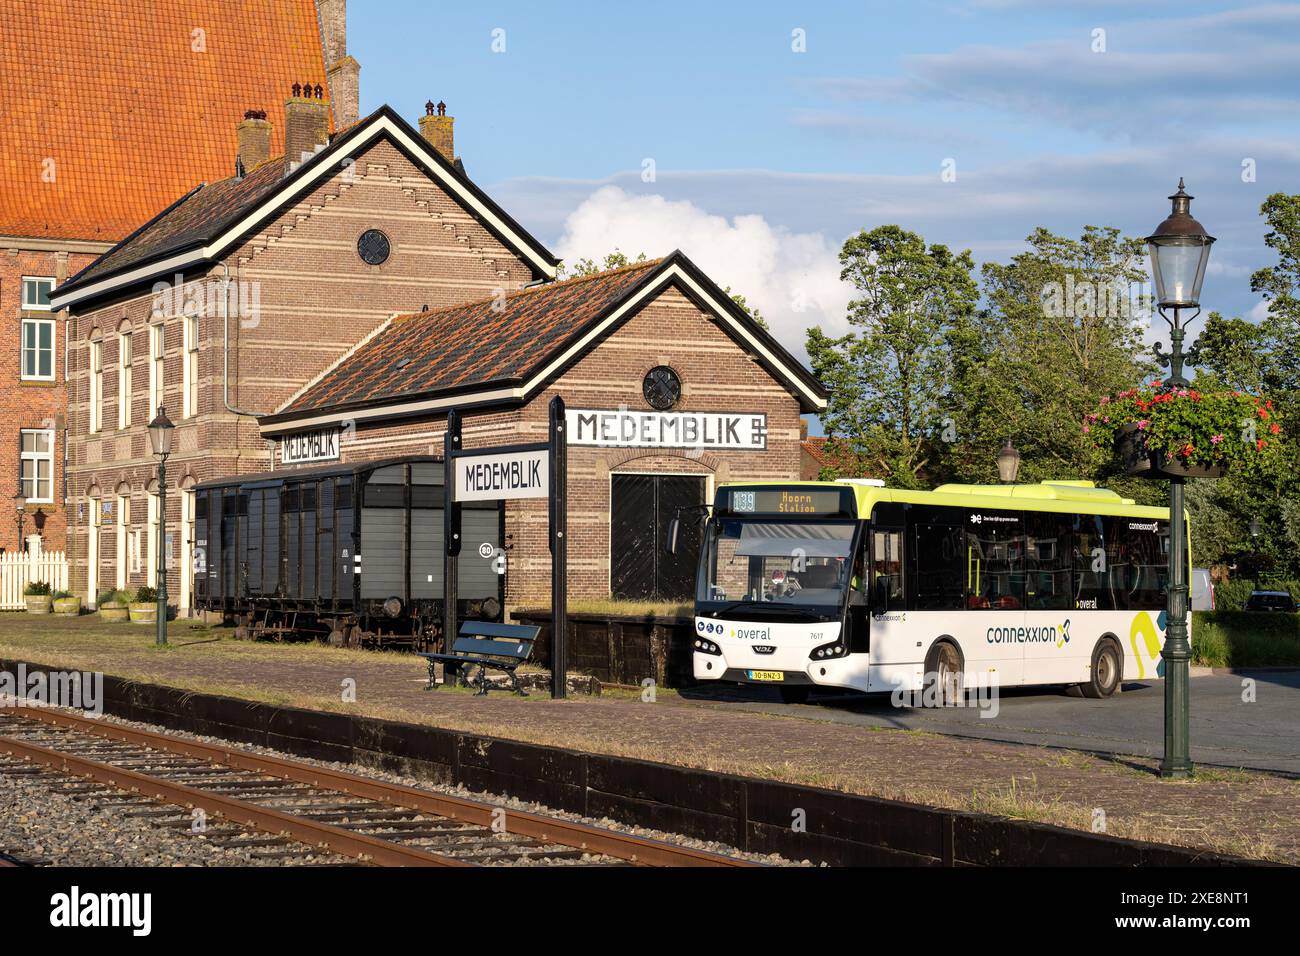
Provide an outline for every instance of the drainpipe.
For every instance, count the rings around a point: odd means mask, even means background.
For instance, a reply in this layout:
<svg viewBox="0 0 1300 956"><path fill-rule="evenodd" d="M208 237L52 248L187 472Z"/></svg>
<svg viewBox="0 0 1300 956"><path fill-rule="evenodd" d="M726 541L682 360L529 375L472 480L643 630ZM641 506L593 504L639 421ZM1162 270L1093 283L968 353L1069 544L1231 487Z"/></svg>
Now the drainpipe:
<svg viewBox="0 0 1300 956"><path fill-rule="evenodd" d="M226 409L234 414L255 418L263 417L264 413L239 409L231 404L229 392L229 351L230 347L229 326L229 290L230 280L228 263L221 262L224 275L222 282L223 356L223 400Z"/></svg>

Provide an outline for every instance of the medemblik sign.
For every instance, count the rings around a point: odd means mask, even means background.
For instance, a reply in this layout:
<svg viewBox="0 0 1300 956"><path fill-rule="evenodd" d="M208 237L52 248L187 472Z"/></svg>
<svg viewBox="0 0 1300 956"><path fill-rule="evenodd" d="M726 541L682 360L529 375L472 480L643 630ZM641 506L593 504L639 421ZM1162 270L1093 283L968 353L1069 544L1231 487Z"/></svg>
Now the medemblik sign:
<svg viewBox="0 0 1300 956"><path fill-rule="evenodd" d="M340 430L336 428L327 428L314 431L294 434L286 436L280 440L280 460L282 465L291 465L340 459L339 446Z"/></svg>
<svg viewBox="0 0 1300 956"><path fill-rule="evenodd" d="M532 498L546 498L549 493L549 453L544 450L479 455L467 454L455 458L455 500L459 502Z"/></svg>
<svg viewBox="0 0 1300 956"><path fill-rule="evenodd" d="M655 448L700 448L761 451L766 449L767 429L766 414L757 413L703 412L661 412L657 411L572 409L567 411L568 444L574 446Z"/></svg>

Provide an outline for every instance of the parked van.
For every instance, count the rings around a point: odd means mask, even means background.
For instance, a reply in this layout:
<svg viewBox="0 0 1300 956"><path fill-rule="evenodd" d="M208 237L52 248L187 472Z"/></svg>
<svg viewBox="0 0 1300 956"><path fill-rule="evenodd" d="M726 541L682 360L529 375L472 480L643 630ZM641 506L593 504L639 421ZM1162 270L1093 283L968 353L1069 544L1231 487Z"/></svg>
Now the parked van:
<svg viewBox="0 0 1300 956"><path fill-rule="evenodd" d="M1190 584L1190 605L1192 610L1215 610L1215 605L1214 585L1209 568L1193 568Z"/></svg>

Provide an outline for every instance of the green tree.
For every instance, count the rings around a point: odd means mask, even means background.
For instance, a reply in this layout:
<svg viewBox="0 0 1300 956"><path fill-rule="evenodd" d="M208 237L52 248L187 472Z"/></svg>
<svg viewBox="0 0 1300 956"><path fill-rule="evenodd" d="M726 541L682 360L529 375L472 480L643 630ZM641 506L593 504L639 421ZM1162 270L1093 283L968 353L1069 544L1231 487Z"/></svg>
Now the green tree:
<svg viewBox="0 0 1300 956"><path fill-rule="evenodd" d="M975 308L979 297L970 251L957 254L897 225L885 225L849 238L840 252L841 278L854 284L858 296L849 304L848 321L851 331L836 339L815 326L807 332L807 348L813 369L831 390L830 404L821 419L825 429L864 469L899 486L922 486L935 439L944 429L951 369L950 337Z"/></svg>
<svg viewBox="0 0 1300 956"><path fill-rule="evenodd" d="M1148 319L1147 301L1134 293L1145 277L1142 240L1123 237L1115 228L1087 226L1078 240L1037 228L1027 239L1029 249L1005 263L987 263L982 269L987 307L960 325L954 338L954 395L961 441L948 448L944 470L957 479L983 481L994 478L997 447L1010 438L1022 454L1021 480L1095 478L1106 457L1091 446L1081 430L1082 417L1104 396L1137 384L1155 369L1142 355L1142 326Z"/></svg>

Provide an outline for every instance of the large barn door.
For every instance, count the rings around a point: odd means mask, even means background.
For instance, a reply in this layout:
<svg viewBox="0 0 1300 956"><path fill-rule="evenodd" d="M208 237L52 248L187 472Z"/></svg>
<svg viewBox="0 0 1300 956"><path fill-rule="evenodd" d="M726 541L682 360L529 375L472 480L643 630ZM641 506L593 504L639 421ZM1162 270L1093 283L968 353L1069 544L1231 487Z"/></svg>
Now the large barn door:
<svg viewBox="0 0 1300 956"><path fill-rule="evenodd" d="M666 555L663 549L669 523L679 507L696 506L704 502L705 479L701 476L664 475L612 475L611 480L611 589L614 597L638 600L687 600L694 594L694 578L700 543L700 526L684 514L677 555Z"/></svg>

